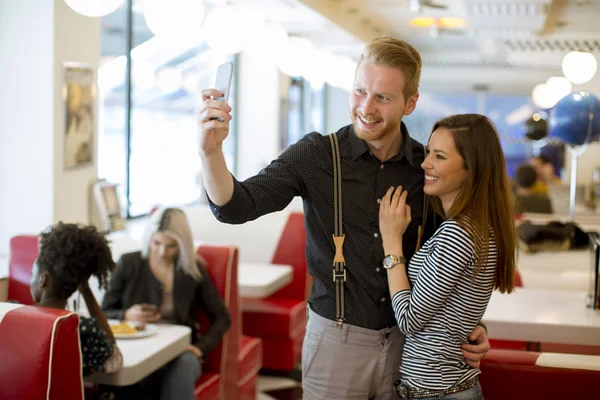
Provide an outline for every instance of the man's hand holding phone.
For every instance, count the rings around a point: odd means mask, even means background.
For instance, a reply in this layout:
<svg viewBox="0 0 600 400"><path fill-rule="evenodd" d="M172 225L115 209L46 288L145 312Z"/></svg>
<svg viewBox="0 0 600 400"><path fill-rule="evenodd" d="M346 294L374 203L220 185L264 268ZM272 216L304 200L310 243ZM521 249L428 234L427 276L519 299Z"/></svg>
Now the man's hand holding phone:
<svg viewBox="0 0 600 400"><path fill-rule="evenodd" d="M202 106L198 114L199 132L199 152L201 156L209 156L216 151L221 151L223 141L228 136L229 122L232 117L230 113L232 108L227 104L233 71L233 67L232 63L224 63L217 70L215 89L206 89L202 90Z"/></svg>

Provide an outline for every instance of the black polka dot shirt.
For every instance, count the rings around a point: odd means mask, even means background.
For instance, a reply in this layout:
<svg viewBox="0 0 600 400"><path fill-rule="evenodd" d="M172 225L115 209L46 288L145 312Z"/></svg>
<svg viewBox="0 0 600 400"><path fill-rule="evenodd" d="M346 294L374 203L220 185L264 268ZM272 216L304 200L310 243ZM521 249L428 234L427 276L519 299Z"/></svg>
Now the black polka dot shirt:
<svg viewBox="0 0 600 400"><path fill-rule="evenodd" d="M366 143L355 135L351 124L337 131L341 155L343 228L345 239L343 248L347 272L345 291L346 323L369 329L378 330L394 326L396 322L390 299L386 272L382 265L384 255L378 223L379 202L390 186L400 185L408 191L408 202L411 206L412 220L404 237L404 253L408 259L415 251L418 227L422 221L424 173L420 166L424 157L423 146L409 136L406 127L402 122L403 141L399 154L383 163L371 154ZM211 203L212 212L222 222L237 224L256 219L262 215L284 209L296 195L303 198L307 239L306 251L308 270L314 279L309 301L312 310L326 318L335 320L335 289L332 274L335 249L332 237L334 230L334 206L332 157L329 138L313 131L290 147L257 175L242 182L235 180L233 198L220 208ZM425 236L431 236L433 229L427 229Z"/></svg>
<svg viewBox="0 0 600 400"><path fill-rule="evenodd" d="M80 341L82 353L82 361L83 375L89 375L93 372L104 372L104 363L110 358L113 353L113 343L108 337L94 318L80 317L79 331L80 335Z"/></svg>

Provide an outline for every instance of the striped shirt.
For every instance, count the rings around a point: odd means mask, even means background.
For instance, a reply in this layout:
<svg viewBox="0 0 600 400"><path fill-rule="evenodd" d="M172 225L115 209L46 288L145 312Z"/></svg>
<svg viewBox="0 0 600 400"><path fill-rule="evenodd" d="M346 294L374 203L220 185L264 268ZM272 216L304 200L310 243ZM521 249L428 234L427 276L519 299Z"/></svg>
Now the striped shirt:
<svg viewBox="0 0 600 400"><path fill-rule="evenodd" d="M485 267L482 268L474 282L474 244L465 230L453 219L444 222L436 232L411 259L408 269L408 276L413 290L401 290L393 296L392 303L400 331L407 335L400 369L408 385L419 388L439 390L445 389L478 375L481 370L472 368L467 365L461 352L461 345L467 342L468 337L482 317L494 289L497 253L495 241L490 237L488 256Z"/></svg>

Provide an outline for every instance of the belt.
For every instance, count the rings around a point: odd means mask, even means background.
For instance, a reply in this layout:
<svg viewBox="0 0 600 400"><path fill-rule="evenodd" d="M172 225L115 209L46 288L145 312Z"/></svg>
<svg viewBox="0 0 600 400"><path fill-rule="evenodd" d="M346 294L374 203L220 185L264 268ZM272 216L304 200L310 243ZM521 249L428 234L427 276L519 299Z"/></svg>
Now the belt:
<svg viewBox="0 0 600 400"><path fill-rule="evenodd" d="M407 386L399 381L396 381L394 385L395 390L402 400L436 397L440 397L445 395L459 392L470 388L476 385L478 381L477 375L476 376L447 389L438 390L428 389L423 389Z"/></svg>

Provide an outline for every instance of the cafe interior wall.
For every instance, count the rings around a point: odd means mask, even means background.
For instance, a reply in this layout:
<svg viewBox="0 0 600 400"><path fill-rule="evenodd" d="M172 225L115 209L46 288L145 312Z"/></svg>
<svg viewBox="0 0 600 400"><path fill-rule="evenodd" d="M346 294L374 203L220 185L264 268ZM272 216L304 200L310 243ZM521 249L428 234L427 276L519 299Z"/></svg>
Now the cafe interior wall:
<svg viewBox="0 0 600 400"><path fill-rule="evenodd" d="M36 0L0 0L0 99L0 225L0 256L7 256L10 238L16 234L35 233L58 221L88 223L91 203L89 186L97 178L97 142L95 137L93 163L67 171L64 166L64 150L65 108L62 89L64 78L63 63L68 62L78 62L90 65L96 70L100 59L100 19L82 16L71 10L63 0L40 1Z"/></svg>

